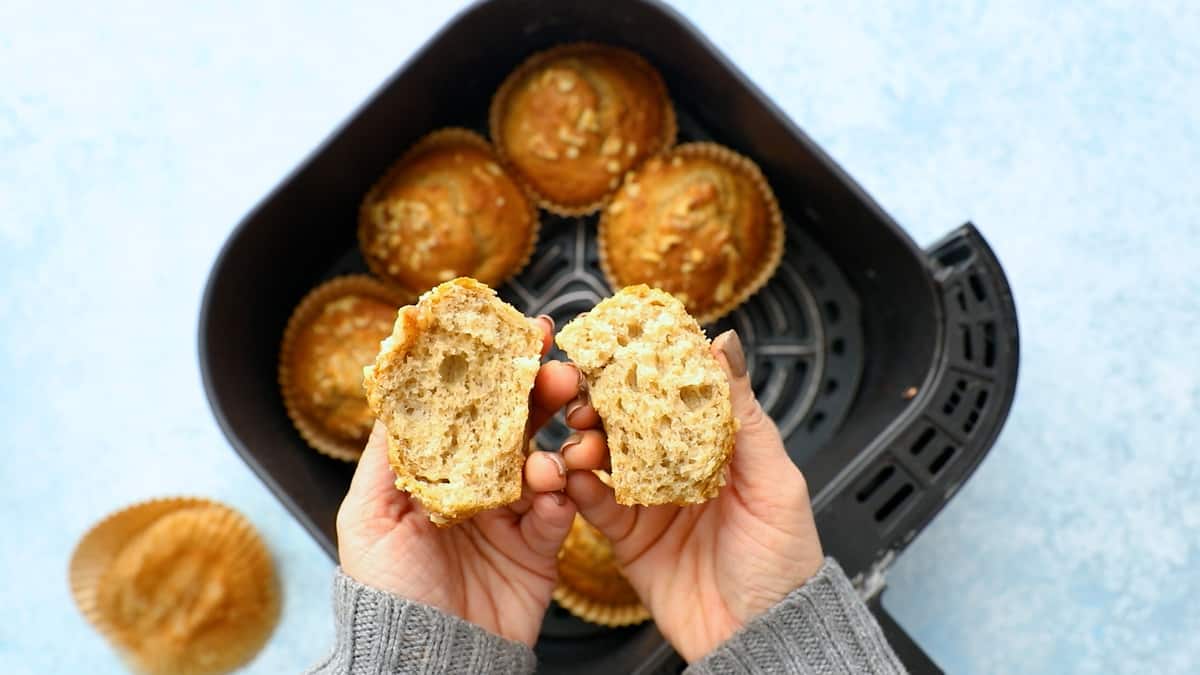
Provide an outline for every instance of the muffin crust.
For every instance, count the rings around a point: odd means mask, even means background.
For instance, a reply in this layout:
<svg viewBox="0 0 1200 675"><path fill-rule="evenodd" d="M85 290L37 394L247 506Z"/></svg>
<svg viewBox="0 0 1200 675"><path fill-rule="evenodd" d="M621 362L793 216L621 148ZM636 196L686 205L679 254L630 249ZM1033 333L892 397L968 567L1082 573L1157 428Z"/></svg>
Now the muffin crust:
<svg viewBox="0 0 1200 675"><path fill-rule="evenodd" d="M707 142L677 146L669 155L649 160L637 173L630 173L603 215L599 231L602 265L612 287L644 283L674 294L701 323L713 322L752 294L771 276L781 259L784 235L782 219L773 195L755 164L725 148Z"/></svg>
<svg viewBox="0 0 1200 675"><path fill-rule="evenodd" d="M352 460L357 458L370 433L374 420L362 388L362 368L373 361L381 341L390 334L398 308L405 299L404 295L366 276L351 276L336 279L317 288L297 307L289 324L281 350L280 383L288 413L305 440L319 451L341 459Z"/></svg>
<svg viewBox="0 0 1200 675"><path fill-rule="evenodd" d="M642 58L627 50L593 43L575 43L534 55L508 77L492 102L490 128L498 151L545 208L565 215L592 212L619 186L622 174L674 142L675 116L660 75Z"/></svg>
<svg viewBox="0 0 1200 675"><path fill-rule="evenodd" d="M535 209L518 184L502 167L490 146L478 135L463 129L444 129L428 135L411 148L367 194L360 211L358 238L365 259L372 272L411 294L417 295L440 283L461 276L470 276L495 287L523 268L534 248L538 223Z"/></svg>

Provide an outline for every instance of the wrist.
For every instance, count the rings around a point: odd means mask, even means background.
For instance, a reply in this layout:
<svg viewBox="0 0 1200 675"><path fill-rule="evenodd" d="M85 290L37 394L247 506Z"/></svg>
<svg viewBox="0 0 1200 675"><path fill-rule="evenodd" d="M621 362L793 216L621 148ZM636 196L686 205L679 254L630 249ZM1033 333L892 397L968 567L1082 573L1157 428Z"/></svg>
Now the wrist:
<svg viewBox="0 0 1200 675"><path fill-rule="evenodd" d="M529 646L486 629L440 609L369 586L348 575L344 567L334 580L334 606L337 631L333 653L327 659L328 672L349 672L351 664L375 663L379 668L373 672L532 672L537 662Z"/></svg>

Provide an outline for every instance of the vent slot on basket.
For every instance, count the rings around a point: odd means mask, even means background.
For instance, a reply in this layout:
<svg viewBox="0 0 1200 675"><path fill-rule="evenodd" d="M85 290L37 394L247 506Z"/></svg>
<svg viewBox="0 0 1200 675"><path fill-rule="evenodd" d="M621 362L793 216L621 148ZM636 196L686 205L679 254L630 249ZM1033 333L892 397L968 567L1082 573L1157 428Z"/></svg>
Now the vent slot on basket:
<svg viewBox="0 0 1200 675"><path fill-rule="evenodd" d="M958 245L938 252L936 255L938 261L942 266L949 267L955 267L970 260L973 254L971 248L967 245Z"/></svg>
<svg viewBox="0 0 1200 675"><path fill-rule="evenodd" d="M984 418L991 395L991 385L988 381L965 372L957 372L944 386L939 400L939 406L932 411L939 424L944 428L954 433L961 431L963 437L970 437L977 429Z"/></svg>
<svg viewBox="0 0 1200 675"><path fill-rule="evenodd" d="M942 409L943 414L950 416L954 415L959 405L962 401L962 393L967 389L967 382L963 379L959 379L956 384L955 389L951 392Z"/></svg>
<svg viewBox="0 0 1200 675"><path fill-rule="evenodd" d="M841 311L839 306L834 300L828 300L823 305L826 318L830 325L836 324L840 318Z"/></svg>
<svg viewBox="0 0 1200 675"><path fill-rule="evenodd" d="M989 393L986 389L981 389L976 396L972 409L968 414L962 425L962 429L963 433L968 435L974 430L980 419L986 406Z"/></svg>
<svg viewBox="0 0 1200 675"><path fill-rule="evenodd" d="M996 321L996 307L999 297L988 273L976 265L967 264L956 270L945 283L944 300L948 315L947 336L952 361L970 370L994 370L1003 357L998 352L1000 345L999 327Z"/></svg>
<svg viewBox="0 0 1200 675"><path fill-rule="evenodd" d="M922 433L910 447L910 452L913 456L917 456L926 448L936 435L936 429L931 426L925 429Z"/></svg>
<svg viewBox="0 0 1200 675"><path fill-rule="evenodd" d="M830 347L830 351L833 355L840 356L845 353L845 340L839 337L832 340Z"/></svg>
<svg viewBox="0 0 1200 675"><path fill-rule="evenodd" d="M940 472L953 457L958 450L955 446L947 445L929 465L929 472L935 475Z"/></svg>
<svg viewBox="0 0 1200 675"><path fill-rule="evenodd" d="M898 515L918 493L917 482L909 472L902 466L893 462L887 462L868 474L869 478L861 484L854 494L858 503L864 506L865 513L877 524L886 525L886 521Z"/></svg>
<svg viewBox="0 0 1200 675"><path fill-rule="evenodd" d="M990 369L994 368L996 360L996 327L994 322L989 321L983 324L984 342L984 347L983 366Z"/></svg>
<svg viewBox="0 0 1200 675"><path fill-rule="evenodd" d="M994 369L996 365L997 353L996 324L992 320L978 323L957 323L957 340L958 358L961 363L975 368ZM957 298L963 298L965 294L959 291Z"/></svg>
<svg viewBox="0 0 1200 675"><path fill-rule="evenodd" d="M980 303L987 303L987 295L981 279L977 274L970 274L968 277L968 282L975 300Z"/></svg>
<svg viewBox="0 0 1200 675"><path fill-rule="evenodd" d="M859 490L856 497L859 502L863 503L870 499L875 492L892 478L896 471L895 467L891 465L886 465L879 470L866 485Z"/></svg>
<svg viewBox="0 0 1200 675"><path fill-rule="evenodd" d="M882 505L877 509L874 515L875 521L881 523L894 513L904 504L914 492L914 486L910 483L905 483Z"/></svg>
<svg viewBox="0 0 1200 675"><path fill-rule="evenodd" d="M923 417L901 436L891 448L892 455L914 476L927 476L933 480L951 463L958 457L962 447L958 437L952 436L939 424L928 418ZM953 381L951 397L957 395L961 410L973 412L981 399L986 403L989 394L983 389L973 390L967 380L961 378ZM977 417L974 423L978 423Z"/></svg>

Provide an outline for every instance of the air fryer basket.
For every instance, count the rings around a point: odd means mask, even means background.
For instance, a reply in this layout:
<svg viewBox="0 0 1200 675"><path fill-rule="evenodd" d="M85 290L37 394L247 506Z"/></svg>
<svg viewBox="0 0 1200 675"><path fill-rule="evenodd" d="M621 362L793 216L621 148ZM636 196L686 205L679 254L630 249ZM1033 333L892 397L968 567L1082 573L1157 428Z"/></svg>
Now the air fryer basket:
<svg viewBox="0 0 1200 675"><path fill-rule="evenodd" d="M353 236L358 203L371 183L411 142L433 128L454 124L484 130L488 98L508 72L533 51L564 42L585 39L627 45L659 67L677 106L681 140L712 139L755 159L777 194L788 227L784 261L766 288L707 332L736 328L744 341L756 393L783 433L791 456L806 474L824 546L857 582L898 652L913 672L936 672L936 667L880 607L880 592L889 562L946 503L990 448L1012 404L1018 361L1016 317L1006 277L975 227L966 224L924 253L870 198L679 15L652 0L563 1L495 0L477 4L454 19L239 225L213 265L200 316L200 360L205 387L216 417L235 449L333 557L335 514L354 468L309 450L287 421L275 382L276 349L289 313L306 291L330 275L366 271ZM564 218L543 214L540 244L528 268L499 292L527 314L550 313L560 326L610 292L596 264L595 217ZM614 630L587 624L552 605L536 649L544 672L675 672L683 665L651 623ZM557 420L538 437L547 448L556 445L566 432Z"/></svg>

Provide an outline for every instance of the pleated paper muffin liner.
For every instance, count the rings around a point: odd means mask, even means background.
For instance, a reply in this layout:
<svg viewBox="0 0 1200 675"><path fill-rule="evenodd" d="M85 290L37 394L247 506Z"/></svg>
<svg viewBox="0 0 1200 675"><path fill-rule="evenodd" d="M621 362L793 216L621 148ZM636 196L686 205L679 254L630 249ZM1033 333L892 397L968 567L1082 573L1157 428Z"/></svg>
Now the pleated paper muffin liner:
<svg viewBox="0 0 1200 675"><path fill-rule="evenodd" d="M228 672L250 661L267 641L278 619L281 604L278 584L270 554L254 527L234 509L205 499L178 497L157 499L130 506L105 518L82 538L71 559L69 577L72 594L83 616L114 646L133 671L158 675L209 675ZM212 581L212 574L222 574L219 582Z"/></svg>
<svg viewBox="0 0 1200 675"><path fill-rule="evenodd" d="M606 604L582 595L573 589L560 583L553 591L552 596L557 603L576 617L588 622L608 627L621 627L642 623L650 618L649 612L641 603L621 605Z"/></svg>
<svg viewBox="0 0 1200 675"><path fill-rule="evenodd" d="M293 425L308 444L319 452L333 458L350 462L358 461L365 443L350 440L330 432L304 414L298 402L304 393L297 390L292 371L292 352L300 332L323 311L330 302L351 295L363 296L394 305L396 310L414 299L411 295L366 275L351 275L334 278L320 285L308 293L293 311L284 333L279 352L278 380L286 412ZM364 406L366 396L363 392Z"/></svg>
<svg viewBox="0 0 1200 675"><path fill-rule="evenodd" d="M650 619L649 611L638 601L621 600L636 594L611 560L611 543L581 516L577 514L559 556L559 569L558 582L552 594L553 600L580 619L603 626L616 627L631 625ZM572 576L590 577L592 583L572 582ZM563 574L564 566L570 570L569 574ZM609 589L611 597L603 597Z"/></svg>

